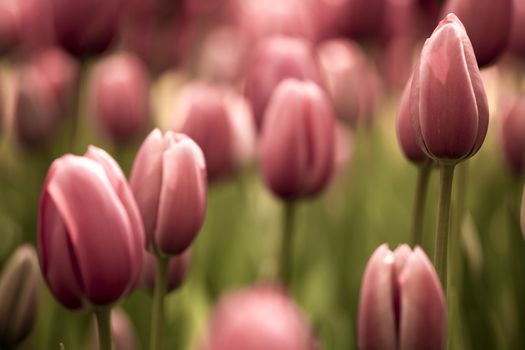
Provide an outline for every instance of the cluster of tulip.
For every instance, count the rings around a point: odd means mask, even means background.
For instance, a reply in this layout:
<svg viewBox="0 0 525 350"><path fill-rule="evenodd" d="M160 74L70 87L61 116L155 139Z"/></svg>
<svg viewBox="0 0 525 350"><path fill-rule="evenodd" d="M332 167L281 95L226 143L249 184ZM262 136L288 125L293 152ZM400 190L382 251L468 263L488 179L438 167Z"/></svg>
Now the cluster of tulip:
<svg viewBox="0 0 525 350"><path fill-rule="evenodd" d="M525 265L525 246L516 231L525 233L525 192L520 216L516 198L525 170L525 94L521 93L525 51L525 0L403 0L285 0L276 2L257 0L4 0L0 2L0 232L0 325L0 348L137 350L149 343L149 349L252 350L376 349L525 348L525 304L519 297L525 290L525 279L519 277ZM489 119L498 121L501 157L514 177L510 184L495 183L489 141ZM415 184L405 165L395 153L403 154L418 170ZM506 256L506 264L487 264L489 254ZM440 173L439 190L434 194L431 173L437 167ZM496 191L502 194L485 206L478 204ZM505 283L481 293L486 284L497 284L500 274ZM475 200L468 200L467 187L476 188ZM488 147L477 163L469 159ZM413 204L404 196L415 188ZM479 176L469 177L468 168L479 170ZM501 244L500 230L510 231ZM436 208L436 219L424 213ZM498 238L481 236L496 230ZM396 135L399 147L390 145Z"/></svg>

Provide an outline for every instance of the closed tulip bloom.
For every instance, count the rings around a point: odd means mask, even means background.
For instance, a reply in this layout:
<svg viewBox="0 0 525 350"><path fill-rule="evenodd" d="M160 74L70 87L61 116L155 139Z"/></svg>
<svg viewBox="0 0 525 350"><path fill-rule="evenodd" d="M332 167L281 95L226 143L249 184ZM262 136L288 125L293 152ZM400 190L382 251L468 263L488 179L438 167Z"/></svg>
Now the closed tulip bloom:
<svg viewBox="0 0 525 350"><path fill-rule="evenodd" d="M428 156L424 153L419 144L411 121L410 110L410 100L411 78L405 88L402 95L400 104L396 120L396 129L398 142L403 153L408 160L415 164L420 164L428 160Z"/></svg>
<svg viewBox="0 0 525 350"><path fill-rule="evenodd" d="M40 283L40 275L37 256L33 247L29 245L23 245L15 251L5 266L0 277L0 346L3 348L13 348L27 337L33 328L37 318L39 301Z"/></svg>
<svg viewBox="0 0 525 350"><path fill-rule="evenodd" d="M186 278L189 268L191 253L191 249L187 249L180 255L171 256L168 261L167 274L166 293L169 293L182 285ZM142 285L153 293L155 285L155 279L157 267L157 261L154 255L150 253L146 253L142 274Z"/></svg>
<svg viewBox="0 0 525 350"><path fill-rule="evenodd" d="M259 145L259 159L261 171L266 185L277 195L282 198L289 199L316 195L326 187L332 175L334 166L334 113L329 100L321 88L312 82L287 79L278 86L272 95L265 117Z"/></svg>
<svg viewBox="0 0 525 350"><path fill-rule="evenodd" d="M292 299L279 288L271 286L256 286L229 293L222 297L215 309L208 323L207 332L200 346L200 350L265 350L269 349L276 350L309 350L314 348L314 340L309 326L305 318Z"/></svg>
<svg viewBox="0 0 525 350"><path fill-rule="evenodd" d="M180 93L175 103L175 109L170 127L173 131L184 133L193 139L199 146L204 154L208 179L210 183L228 176L248 162L253 156L255 141L255 128L251 112L245 99L237 93L219 85L199 81L195 81L185 86Z"/></svg>
<svg viewBox="0 0 525 350"><path fill-rule="evenodd" d="M444 4L442 15L453 13L459 18L465 27L473 46L477 61L480 67L485 66L491 63L501 54L506 50L509 42L512 20L512 0L449 0ZM487 28L487 23L490 23L490 29Z"/></svg>
<svg viewBox="0 0 525 350"><path fill-rule="evenodd" d="M164 135L156 128L146 138L138 152L133 164L130 180L130 184L138 204L144 223L148 247L152 252L170 255L181 254L192 242L203 224L206 208L207 195L206 176L206 166L202 151L194 141L185 135L169 131Z"/></svg>
<svg viewBox="0 0 525 350"><path fill-rule="evenodd" d="M58 42L68 51L75 56L85 56L102 53L109 47L117 36L119 28L120 16L122 8L122 0L79 0L74 2L67 0L51 0L53 10L54 26Z"/></svg>
<svg viewBox="0 0 525 350"><path fill-rule="evenodd" d="M507 165L513 174L518 177L525 175L525 94L515 101L511 108L505 113L502 119L501 132L501 142L504 160Z"/></svg>
<svg viewBox="0 0 525 350"><path fill-rule="evenodd" d="M419 63L413 74L410 101L411 116L418 140L423 150L433 159L451 162L457 162L468 158L475 154L481 146L487 133L488 123L488 104L487 99L472 47L462 24L455 15L449 14L438 26L423 47Z"/></svg>
<svg viewBox="0 0 525 350"><path fill-rule="evenodd" d="M510 37L509 50L515 54L525 58L525 2L521 0L513 0L513 16L511 33Z"/></svg>
<svg viewBox="0 0 525 350"><path fill-rule="evenodd" d="M311 80L321 85L321 75L314 56L313 49L307 40L281 36L274 36L261 41L255 48L248 63L245 85L245 95L250 102L257 127L260 130L267 105L269 101L273 91L281 81L287 78L295 78L305 80Z"/></svg>
<svg viewBox="0 0 525 350"><path fill-rule="evenodd" d="M139 58L129 53L120 53L105 58L94 71L90 86L90 99L93 116L102 132L116 144L125 144L139 137L145 130L150 118L149 101L149 87L148 74L145 67Z"/></svg>
<svg viewBox="0 0 525 350"><path fill-rule="evenodd" d="M84 156L66 155L54 161L49 169L40 199L38 229L39 253L41 270L52 293L58 301L68 308L75 309L89 305L103 306L111 304L132 291L139 281L143 261L144 239L143 225L138 208L119 165L102 149L90 146Z"/></svg>
<svg viewBox="0 0 525 350"><path fill-rule="evenodd" d="M425 253L417 246L413 251L406 245L399 246L393 253L385 243L375 251L367 264L363 277L360 294L358 328L358 339L359 349L364 350L378 349L385 350L412 350L423 349L434 350L444 349L446 337L446 309L445 298L437 274Z"/></svg>

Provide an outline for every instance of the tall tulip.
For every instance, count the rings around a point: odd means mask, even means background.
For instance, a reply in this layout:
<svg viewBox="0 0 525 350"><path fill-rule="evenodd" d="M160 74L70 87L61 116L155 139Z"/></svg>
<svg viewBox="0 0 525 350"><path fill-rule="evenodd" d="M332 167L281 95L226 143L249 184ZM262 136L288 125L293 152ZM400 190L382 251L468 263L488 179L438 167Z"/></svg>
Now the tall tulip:
<svg viewBox="0 0 525 350"><path fill-rule="evenodd" d="M198 145L191 139L183 134L179 134L169 131L163 136L159 129L154 129L143 143L136 156L131 173L130 184L138 204L144 223L148 248L156 254L157 264L151 328L150 349L157 350L161 348L164 305L164 298L166 293L168 260L167 255L174 255L182 253L192 242L203 224L206 207L207 192L206 179L206 168L204 156Z"/></svg>
<svg viewBox="0 0 525 350"><path fill-rule="evenodd" d="M144 233L139 210L120 168L110 155L101 149L90 146L84 156L65 155L52 163L45 181L40 199L38 225L38 246L41 270L52 293L58 301L68 308L75 309L87 306L95 307L101 338L101 346L103 350L110 348L111 341L109 331L109 312L111 305L132 291L139 281L143 261Z"/></svg>
<svg viewBox="0 0 525 350"><path fill-rule="evenodd" d="M393 253L385 243L377 248L368 262L362 280L359 304L358 329L358 342L360 350L385 349L414 350L419 349L439 350L444 348L446 336L446 306L444 294L437 275L431 263L422 249L417 246L413 251L406 245L401 245Z"/></svg>

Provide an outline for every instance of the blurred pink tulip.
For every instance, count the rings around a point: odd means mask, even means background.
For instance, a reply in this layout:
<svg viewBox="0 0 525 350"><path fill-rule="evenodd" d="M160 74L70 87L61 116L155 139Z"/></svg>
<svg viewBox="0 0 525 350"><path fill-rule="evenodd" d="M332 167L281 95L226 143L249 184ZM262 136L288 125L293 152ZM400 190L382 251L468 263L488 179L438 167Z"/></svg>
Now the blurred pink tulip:
<svg viewBox="0 0 525 350"><path fill-rule="evenodd" d="M521 56L521 57L525 57L525 2L521 0L513 0L513 16L511 33L510 37L509 50L514 53Z"/></svg>
<svg viewBox="0 0 525 350"><path fill-rule="evenodd" d="M280 36L274 36L260 42L254 50L252 54L248 59L245 86L245 94L250 102L258 130L261 128L264 114L271 95L276 86L285 78L293 78L311 80L321 85L321 76L317 65L312 47L307 40Z"/></svg>
<svg viewBox="0 0 525 350"><path fill-rule="evenodd" d="M517 99L510 109L503 115L501 129L501 140L503 155L503 157L508 167L515 176L522 177L525 175L525 95L523 95Z"/></svg>
<svg viewBox="0 0 525 350"><path fill-rule="evenodd" d="M131 321L125 311L120 308L111 309L111 334L114 350L137 350L140 348L135 329ZM94 321L93 323L93 333L91 349L95 350L99 350L98 339L98 330Z"/></svg>
<svg viewBox="0 0 525 350"><path fill-rule="evenodd" d="M133 165L130 178L130 185L143 218L148 247L151 252L169 255L179 254L186 250L198 233L203 223L206 209L207 194L206 177L206 166L202 151L194 141L185 135L169 131L163 136L159 129L155 129L146 138L138 152Z"/></svg>
<svg viewBox="0 0 525 350"><path fill-rule="evenodd" d="M75 309L88 305L103 306L111 304L132 291L139 281L143 261L144 239L143 225L137 205L120 168L110 155L101 149L91 146L83 157L69 154L54 161L49 169L40 198L38 226L38 243L41 270L52 293L58 301L68 308Z"/></svg>
<svg viewBox="0 0 525 350"><path fill-rule="evenodd" d="M167 278L166 293L169 293L182 285L186 278L189 269L191 254L191 249L189 248L179 255L169 257L167 272ZM147 252L145 256L144 265L142 273L142 285L153 293L155 285L155 279L157 268L157 259L152 253Z"/></svg>
<svg viewBox="0 0 525 350"><path fill-rule="evenodd" d="M275 89L266 112L259 145L260 167L265 183L275 194L284 199L302 197L314 196L326 188L332 176L334 165L334 114L329 99L320 87L309 81L300 81L293 79L286 79Z"/></svg>
<svg viewBox="0 0 525 350"><path fill-rule="evenodd" d="M393 253L385 243L377 249L368 262L362 280L359 305L358 332L358 342L360 350L385 349L414 350L422 349L435 350L444 349L446 341L446 302L437 274L425 253L417 246L413 251L406 245L401 245Z"/></svg>
<svg viewBox="0 0 525 350"><path fill-rule="evenodd" d="M443 6L442 17L452 12L461 20L472 43L478 64L481 68L491 63L501 54L506 50L509 42L512 19L512 4L513 0L449 0ZM487 23L490 23L490 28L487 28Z"/></svg>
<svg viewBox="0 0 525 350"><path fill-rule="evenodd" d="M410 96L410 113L418 141L425 153L434 159L455 162L471 157L479 150L487 133L489 112L487 99L472 47L462 24L455 15L451 14L442 20L430 38L426 42L422 50L419 63L413 74Z"/></svg>
<svg viewBox="0 0 525 350"><path fill-rule="evenodd" d="M90 99L93 116L102 132L117 144L125 144L135 140L143 134L149 123L150 116L149 99L149 83L148 74L141 60L131 53L120 53L109 56L101 61L94 71L90 84Z"/></svg>
<svg viewBox="0 0 525 350"><path fill-rule="evenodd" d="M53 7L53 11L54 25L57 38L59 44L72 54L78 56L86 56L95 54L99 54L107 50L117 36L120 25L120 15L123 8L123 4L122 0L79 0L75 1L65 0L50 0Z"/></svg>
<svg viewBox="0 0 525 350"><path fill-rule="evenodd" d="M314 349L314 340L309 326L305 318L294 302L284 291L277 287L260 285L232 292L222 297L211 315L204 338L201 342L200 350L298 350L309 350Z"/></svg>
<svg viewBox="0 0 525 350"><path fill-rule="evenodd" d="M248 105L244 98L235 92L222 86L195 80L184 87L175 102L175 109L171 125L171 129L188 135L199 145L203 152L206 160L206 165L209 183L221 179L229 175L253 158L255 139L255 128L252 115Z"/></svg>

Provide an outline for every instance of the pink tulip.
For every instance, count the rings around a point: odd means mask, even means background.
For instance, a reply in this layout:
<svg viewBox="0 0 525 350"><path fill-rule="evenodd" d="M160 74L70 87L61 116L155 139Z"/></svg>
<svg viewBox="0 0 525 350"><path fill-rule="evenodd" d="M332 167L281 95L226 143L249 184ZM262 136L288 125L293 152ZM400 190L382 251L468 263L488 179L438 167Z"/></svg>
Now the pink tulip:
<svg viewBox="0 0 525 350"><path fill-rule="evenodd" d="M412 251L407 245L399 246L393 253L385 243L375 251L367 264L363 277L360 294L358 328L358 342L360 350L385 349L414 350L421 349L435 350L444 349L446 337L446 301L437 274L424 251L417 247Z"/></svg>
<svg viewBox="0 0 525 350"><path fill-rule="evenodd" d="M180 287L185 280L188 273L190 262L191 250L187 249L182 254L170 257L168 263L166 293L168 293ZM155 285L155 279L157 267L157 260L154 255L150 253L146 253L142 274L142 285L153 293Z"/></svg>
<svg viewBox="0 0 525 350"><path fill-rule="evenodd" d="M316 195L325 189L331 178L334 166L334 114L329 100L321 88L312 82L292 79L286 79L277 87L272 95L265 117L260 140L260 167L266 185L277 195L283 198L292 198Z"/></svg>
<svg viewBox="0 0 525 350"><path fill-rule="evenodd" d="M444 4L442 16L453 12L461 20L472 43L477 61L480 67L485 66L491 63L502 53L506 50L509 41L512 19L512 0L449 0ZM490 28L487 27L487 23L490 23Z"/></svg>
<svg viewBox="0 0 525 350"><path fill-rule="evenodd" d="M215 309L208 323L207 332L200 346L201 350L287 350L309 350L314 348L314 343L311 331L306 320L294 302L280 288L269 286L256 286L233 292L222 297Z"/></svg>
<svg viewBox="0 0 525 350"><path fill-rule="evenodd" d="M488 126L488 104L481 77L472 48L464 27L455 15L451 14L443 19L423 47L419 63L415 70L413 75L410 99L411 117L419 143L426 154L435 159L452 162L456 162L470 157L478 151L482 144L486 135Z"/></svg>
<svg viewBox="0 0 525 350"><path fill-rule="evenodd" d="M111 304L132 291L139 280L143 261L144 237L143 226L139 211L121 169L111 156L101 149L90 146L84 156L65 155L52 163L45 181L40 199L38 229L39 254L41 269L51 291L57 300L68 308L75 309L89 305L103 306Z"/></svg>
<svg viewBox="0 0 525 350"><path fill-rule="evenodd" d="M402 95L400 104L396 120L396 124L397 138L402 151L406 158L414 164L420 164L428 160L427 156L421 148L419 144L411 121L412 121L410 113L410 97L411 83L412 79L410 79L405 88Z"/></svg>
<svg viewBox="0 0 525 350"><path fill-rule="evenodd" d="M525 2L521 0L513 0L513 16L509 46L509 50L514 53L521 56L521 57L525 57Z"/></svg>
<svg viewBox="0 0 525 350"><path fill-rule="evenodd" d="M146 235L148 248L153 252L171 255L179 254L186 250L198 233L203 223L206 209L207 190L206 183L206 167L203 153L197 144L190 138L182 134L177 134L169 131L163 136L159 129L155 129L146 138L138 152L132 167L130 182L131 188L136 199L143 219Z"/></svg>
<svg viewBox="0 0 525 350"><path fill-rule="evenodd" d="M287 78L293 78L311 80L321 85L321 76L314 55L312 47L306 40L280 36L274 36L260 42L254 50L247 63L248 67L245 84L245 94L251 104L253 113L258 129L261 128L264 114L272 92L281 81Z"/></svg>
<svg viewBox="0 0 525 350"><path fill-rule="evenodd" d="M149 122L150 117L149 102L149 83L147 71L140 59L129 53L120 53L105 58L96 68L91 79L90 90L91 105L93 116L102 132L108 136L112 141L118 144L124 144L134 140L143 134Z"/></svg>
<svg viewBox="0 0 525 350"><path fill-rule="evenodd" d="M203 152L206 160L206 165L209 182L222 179L241 167L252 158L255 141L255 129L251 112L247 103L242 96L233 91L219 85L199 81L195 81L185 86L180 93L175 103L175 109L171 125L171 129L188 135L199 145Z"/></svg>
<svg viewBox="0 0 525 350"><path fill-rule="evenodd" d="M501 139L503 155L505 162L514 175L520 177L525 175L525 94L517 100L502 118L501 133Z"/></svg>

